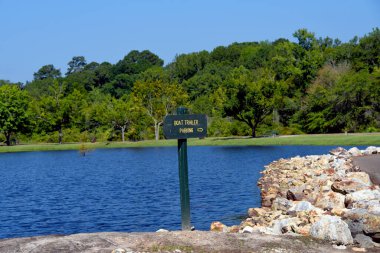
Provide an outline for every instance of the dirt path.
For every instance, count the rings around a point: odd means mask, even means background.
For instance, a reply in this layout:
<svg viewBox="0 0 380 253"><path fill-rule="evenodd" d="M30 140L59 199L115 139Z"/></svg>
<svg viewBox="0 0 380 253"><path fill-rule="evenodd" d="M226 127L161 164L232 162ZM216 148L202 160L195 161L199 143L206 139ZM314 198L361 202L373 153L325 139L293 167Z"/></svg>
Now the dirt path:
<svg viewBox="0 0 380 253"><path fill-rule="evenodd" d="M203 231L183 232L179 231L175 232L149 233L106 233L78 234L67 236L52 236L6 239L0 240L0 252L26 252L31 253L42 252L47 253L52 252L58 252L62 253L69 252L106 252L111 253L114 249L121 248L130 253L135 252L225 252L253 252L268 253L272 252L291 253L303 252L312 253L328 252L337 253L342 253L353 252L349 246L345 250L333 248L329 243L305 237L297 237L275 236L256 234L236 234L207 232ZM373 251L367 249L367 252L377 252Z"/></svg>
<svg viewBox="0 0 380 253"><path fill-rule="evenodd" d="M364 172L368 173L371 179L374 184L380 185L380 153L376 155L365 156L359 157L354 157L354 164L360 168Z"/></svg>

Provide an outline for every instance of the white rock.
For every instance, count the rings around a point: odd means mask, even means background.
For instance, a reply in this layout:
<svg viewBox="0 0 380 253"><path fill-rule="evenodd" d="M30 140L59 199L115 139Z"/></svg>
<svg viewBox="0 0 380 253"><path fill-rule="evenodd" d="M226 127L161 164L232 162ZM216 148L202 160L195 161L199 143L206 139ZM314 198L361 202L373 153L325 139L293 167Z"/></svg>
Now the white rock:
<svg viewBox="0 0 380 253"><path fill-rule="evenodd" d="M158 229L156 232L160 233L165 232L169 232L169 230L163 229Z"/></svg>
<svg viewBox="0 0 380 253"><path fill-rule="evenodd" d="M284 233L283 228L287 228L285 232L288 232L292 226L296 226L295 227L300 223L300 220L298 218L294 217L295 218L288 218L279 220L275 220L271 228L273 233L276 234L280 235Z"/></svg>
<svg viewBox="0 0 380 253"><path fill-rule="evenodd" d="M370 146L366 148L364 152L364 154L369 155L373 154L377 154L377 147L371 146Z"/></svg>
<svg viewBox="0 0 380 253"><path fill-rule="evenodd" d="M324 215L326 216L322 216L320 220L312 225L310 231L310 235L313 237L334 242L339 244L343 244L345 245L353 243L353 239L351 235L351 232L348 227L347 223L341 220L341 218L336 216Z"/></svg>
<svg viewBox="0 0 380 253"><path fill-rule="evenodd" d="M289 210L290 211L294 211L298 212L303 211L310 211L315 209L316 207L311 204L310 202L306 201L301 201L297 203L292 206Z"/></svg>
<svg viewBox="0 0 380 253"><path fill-rule="evenodd" d="M346 196L346 202L354 202L368 200L379 200L380 198L380 192L379 190L375 190L365 189L366 190L362 190L348 194Z"/></svg>
<svg viewBox="0 0 380 253"><path fill-rule="evenodd" d="M254 231L254 229L253 228L249 226L245 226L243 230L242 229L242 233L253 233Z"/></svg>
<svg viewBox="0 0 380 253"><path fill-rule="evenodd" d="M334 243L333 248L341 250L345 250L347 247L344 245L335 245Z"/></svg>
<svg viewBox="0 0 380 253"><path fill-rule="evenodd" d="M362 155L362 152L356 147L354 147L348 150L348 152L353 156L358 156Z"/></svg>
<svg viewBox="0 0 380 253"><path fill-rule="evenodd" d="M124 249L122 248L119 248L115 249L111 252L114 253L124 253L128 252Z"/></svg>

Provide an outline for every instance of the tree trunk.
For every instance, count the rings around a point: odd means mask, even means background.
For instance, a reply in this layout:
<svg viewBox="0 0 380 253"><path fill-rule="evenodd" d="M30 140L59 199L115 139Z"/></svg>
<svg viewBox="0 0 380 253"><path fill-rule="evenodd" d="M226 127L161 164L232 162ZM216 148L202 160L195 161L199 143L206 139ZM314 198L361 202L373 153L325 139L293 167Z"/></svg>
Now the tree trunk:
<svg viewBox="0 0 380 253"><path fill-rule="evenodd" d="M155 140L158 141L159 139L159 129L160 123L159 122L155 122Z"/></svg>
<svg viewBox="0 0 380 253"><path fill-rule="evenodd" d="M123 142L125 142L125 127L121 127L122 141Z"/></svg>
<svg viewBox="0 0 380 253"><path fill-rule="evenodd" d="M60 127L59 130L59 136L58 140L59 144L62 144L63 136L62 127Z"/></svg>
<svg viewBox="0 0 380 253"><path fill-rule="evenodd" d="M11 134L9 133L4 134L6 135L6 145L9 146L11 145Z"/></svg>
<svg viewBox="0 0 380 253"><path fill-rule="evenodd" d="M256 138L256 126L252 126L251 128L252 132L251 134L252 138Z"/></svg>

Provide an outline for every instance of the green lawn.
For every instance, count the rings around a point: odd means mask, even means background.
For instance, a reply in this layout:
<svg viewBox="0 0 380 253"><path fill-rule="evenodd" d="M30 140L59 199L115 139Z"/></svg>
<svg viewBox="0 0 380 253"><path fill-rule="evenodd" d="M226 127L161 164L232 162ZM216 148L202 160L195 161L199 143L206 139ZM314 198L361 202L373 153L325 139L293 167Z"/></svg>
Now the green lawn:
<svg viewBox="0 0 380 253"><path fill-rule="evenodd" d="M287 136L259 138L235 137L208 138L204 139L189 139L188 142L190 146L246 146L261 145L265 146L272 145L320 145L343 146L380 146L380 133L372 133L370 134L352 134L346 135L342 134L310 135ZM176 146L177 144L176 140L161 140L157 141L149 140L148 141L128 142L86 143L53 144L32 144L12 146L0 146L0 152L44 151L51 150L88 150L102 148L117 148L140 147L151 147Z"/></svg>

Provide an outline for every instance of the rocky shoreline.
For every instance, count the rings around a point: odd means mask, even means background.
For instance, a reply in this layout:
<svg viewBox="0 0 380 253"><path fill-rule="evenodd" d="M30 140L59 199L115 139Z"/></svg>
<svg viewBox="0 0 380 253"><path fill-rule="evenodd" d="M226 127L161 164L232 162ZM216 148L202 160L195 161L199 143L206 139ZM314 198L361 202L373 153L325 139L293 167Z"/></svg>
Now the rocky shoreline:
<svg viewBox="0 0 380 253"><path fill-rule="evenodd" d="M368 174L362 171L352 162L357 157L380 154L380 147L369 147L364 150L353 148L346 150L342 148L331 150L330 154L318 156L295 157L288 159L282 159L273 162L266 166L258 183L261 192L262 202L262 208L251 208L247 211L249 217L238 226L228 227L219 222L212 222L210 231L249 233L258 233L273 235L305 236L325 240L331 242L335 248L340 249L350 248L355 251L365 252L367 249L380 250L380 186L372 183Z"/></svg>

